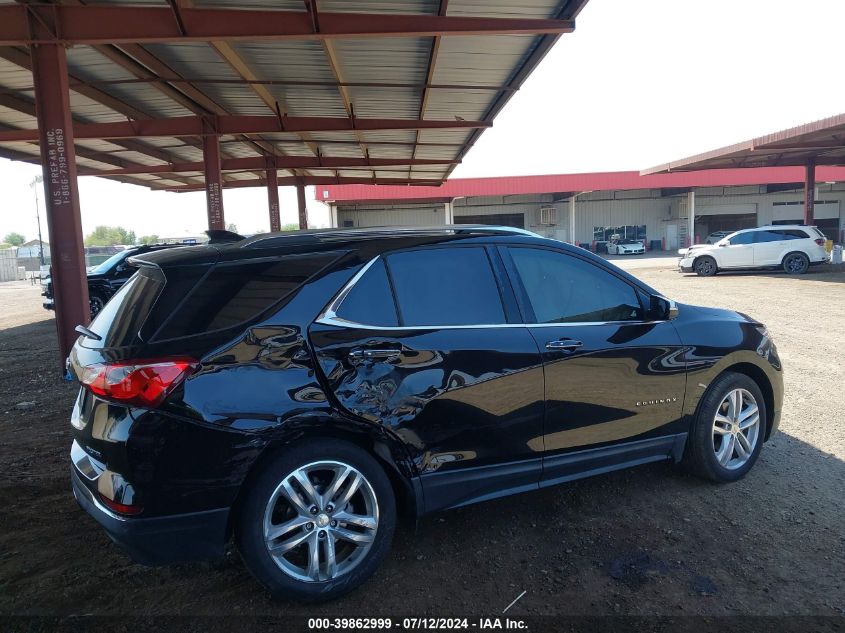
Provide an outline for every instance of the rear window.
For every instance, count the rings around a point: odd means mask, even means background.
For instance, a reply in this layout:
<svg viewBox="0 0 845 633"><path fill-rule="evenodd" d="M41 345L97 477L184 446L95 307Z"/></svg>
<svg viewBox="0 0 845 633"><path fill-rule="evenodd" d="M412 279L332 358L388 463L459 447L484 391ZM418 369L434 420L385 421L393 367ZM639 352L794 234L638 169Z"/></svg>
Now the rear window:
<svg viewBox="0 0 845 633"><path fill-rule="evenodd" d="M228 328L244 323L255 318L297 288L310 277L336 259L338 252L283 257L257 261L217 264L206 277L202 279L155 335L157 341L200 334Z"/></svg>
<svg viewBox="0 0 845 633"><path fill-rule="evenodd" d="M160 270L152 268L142 268L121 287L98 314L89 328L103 339L100 341L88 338L82 338L84 347L119 347L129 345L135 342L139 332L158 297L164 284L164 278Z"/></svg>

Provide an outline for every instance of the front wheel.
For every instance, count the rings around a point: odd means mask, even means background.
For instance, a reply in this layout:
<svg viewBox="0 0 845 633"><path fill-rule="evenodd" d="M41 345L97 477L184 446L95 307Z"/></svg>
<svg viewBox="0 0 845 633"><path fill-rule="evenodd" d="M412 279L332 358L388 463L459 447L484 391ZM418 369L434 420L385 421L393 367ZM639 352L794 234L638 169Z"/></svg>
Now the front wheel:
<svg viewBox="0 0 845 633"><path fill-rule="evenodd" d="M809 259L804 253L789 253L784 259L782 263L784 271L789 274L805 274L809 267Z"/></svg>
<svg viewBox="0 0 845 633"><path fill-rule="evenodd" d="M696 418L690 431L683 464L688 470L702 477L718 482L731 482L742 478L752 467L759 456L765 436L766 412L765 401L758 385L747 375L727 371L714 380L700 402Z"/></svg>
<svg viewBox="0 0 845 633"><path fill-rule="evenodd" d="M375 571L389 550L396 524L395 500L389 480L377 460L356 446L339 440L315 439L293 445L264 468L250 489L238 518L236 540L246 564L255 577L275 596L311 602L333 599L359 586Z"/></svg>
<svg viewBox="0 0 845 633"><path fill-rule="evenodd" d="M702 256L695 260L693 268L697 275L702 276L712 276L716 274L717 270L716 261L711 257L707 256Z"/></svg>
<svg viewBox="0 0 845 633"><path fill-rule="evenodd" d="M92 320L98 315L105 305L106 301L104 298L97 294L89 294L89 303L90 315Z"/></svg>

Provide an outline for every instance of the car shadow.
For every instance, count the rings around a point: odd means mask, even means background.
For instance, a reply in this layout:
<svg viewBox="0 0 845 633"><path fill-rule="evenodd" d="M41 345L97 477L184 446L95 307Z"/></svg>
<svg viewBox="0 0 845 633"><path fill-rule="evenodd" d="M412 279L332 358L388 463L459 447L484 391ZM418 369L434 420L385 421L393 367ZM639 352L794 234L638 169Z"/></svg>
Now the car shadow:
<svg viewBox="0 0 845 633"><path fill-rule="evenodd" d="M805 281L820 281L828 283L845 283L845 265L824 265L816 267L811 267L805 274L799 275L795 275L789 274L782 270L765 270L719 271L716 277L764 277L775 278L780 277ZM694 273L685 273L684 276L689 277L699 277Z"/></svg>

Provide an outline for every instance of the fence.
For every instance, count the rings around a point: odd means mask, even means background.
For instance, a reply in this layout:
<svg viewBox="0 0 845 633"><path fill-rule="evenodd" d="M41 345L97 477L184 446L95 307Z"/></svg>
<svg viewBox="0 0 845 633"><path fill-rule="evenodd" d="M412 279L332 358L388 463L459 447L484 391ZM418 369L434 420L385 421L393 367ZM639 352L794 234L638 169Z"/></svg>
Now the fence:
<svg viewBox="0 0 845 633"><path fill-rule="evenodd" d="M10 281L22 279L18 270L17 249L13 248L0 250L0 282Z"/></svg>

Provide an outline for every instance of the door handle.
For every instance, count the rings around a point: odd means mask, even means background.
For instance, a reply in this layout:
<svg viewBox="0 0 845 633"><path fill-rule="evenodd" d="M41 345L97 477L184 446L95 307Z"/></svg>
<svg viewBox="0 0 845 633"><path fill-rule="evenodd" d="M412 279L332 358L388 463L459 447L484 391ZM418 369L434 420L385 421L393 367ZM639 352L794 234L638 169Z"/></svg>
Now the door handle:
<svg viewBox="0 0 845 633"><path fill-rule="evenodd" d="M581 347L584 343L573 339L566 338L547 342L545 348L549 350L572 352Z"/></svg>
<svg viewBox="0 0 845 633"><path fill-rule="evenodd" d="M401 355L401 348L358 348L350 351L348 355L349 359L354 362L381 360L393 360L397 358Z"/></svg>

